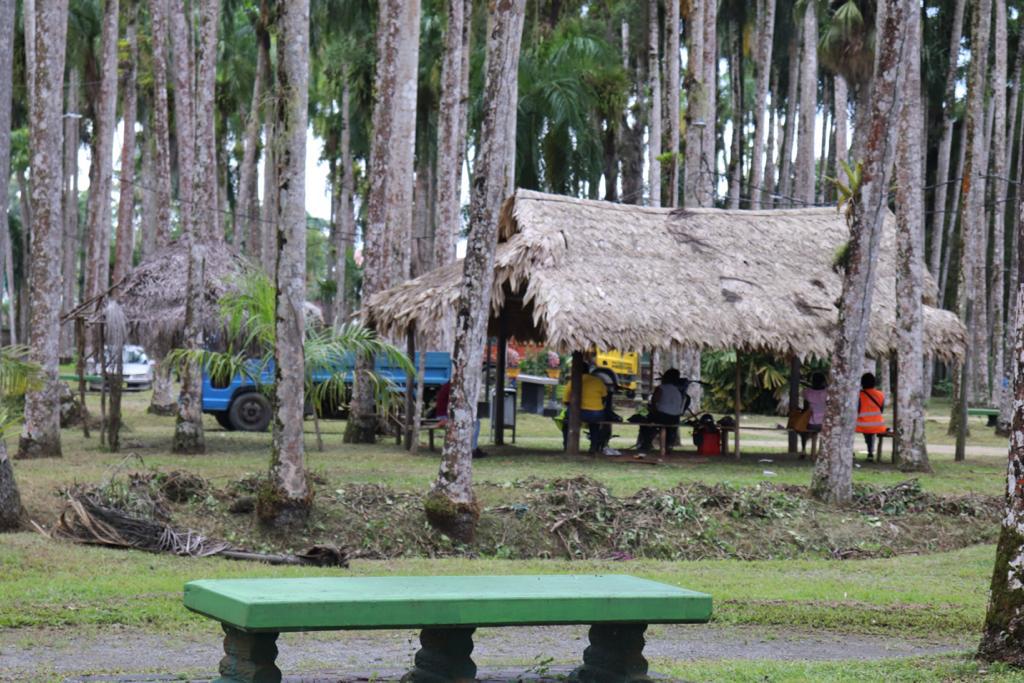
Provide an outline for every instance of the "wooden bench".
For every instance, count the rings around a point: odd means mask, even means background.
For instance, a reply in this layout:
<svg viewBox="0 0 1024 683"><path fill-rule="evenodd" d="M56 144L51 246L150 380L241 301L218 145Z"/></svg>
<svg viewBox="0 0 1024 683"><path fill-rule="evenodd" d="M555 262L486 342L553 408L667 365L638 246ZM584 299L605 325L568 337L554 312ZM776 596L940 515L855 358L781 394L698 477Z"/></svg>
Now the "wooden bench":
<svg viewBox="0 0 1024 683"><path fill-rule="evenodd" d="M282 675L275 662L278 653L276 641L280 632L421 628L420 649L415 655L414 666L403 680L412 683L467 683L476 679L476 667L471 658L473 633L477 627L590 624L589 645L583 654L583 664L570 676L570 681L611 683L647 681L648 664L642 655L646 625L656 623L705 623L711 618L712 596L625 575L546 575L528 576L305 578L206 580L188 582L183 589L186 608L221 622L224 632L224 653L215 683L279 683Z"/></svg>

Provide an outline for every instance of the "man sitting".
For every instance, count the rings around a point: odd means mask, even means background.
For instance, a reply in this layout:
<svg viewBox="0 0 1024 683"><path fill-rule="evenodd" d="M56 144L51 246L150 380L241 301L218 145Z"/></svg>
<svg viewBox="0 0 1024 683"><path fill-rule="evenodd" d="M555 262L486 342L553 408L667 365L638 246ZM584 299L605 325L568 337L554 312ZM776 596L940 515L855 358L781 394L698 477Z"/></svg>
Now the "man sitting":
<svg viewBox="0 0 1024 683"><path fill-rule="evenodd" d="M686 390L688 383L680 377L679 371L673 367L663 373L660 384L656 389L651 399L646 421L650 423L673 426L667 435L668 445L676 445L678 441L678 427L680 418L689 408L690 398ZM660 431L657 427L641 427L638 441L637 450L644 451L651 449L653 441Z"/></svg>

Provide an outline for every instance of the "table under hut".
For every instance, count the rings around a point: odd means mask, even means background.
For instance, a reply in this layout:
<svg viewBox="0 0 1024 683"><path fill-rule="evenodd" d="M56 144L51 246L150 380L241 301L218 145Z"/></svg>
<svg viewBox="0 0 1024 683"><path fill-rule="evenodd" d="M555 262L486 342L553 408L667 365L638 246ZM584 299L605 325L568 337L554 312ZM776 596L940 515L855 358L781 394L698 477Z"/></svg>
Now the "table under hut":
<svg viewBox="0 0 1024 683"><path fill-rule="evenodd" d="M845 217L834 208L806 208L760 211L655 208L573 198L519 189L506 203L501 216L488 335L498 338L497 395L503 395L506 339L539 343L572 356L573 394L570 401L568 453L580 452L579 390L586 352L603 348L655 351L682 350L737 350L737 373L732 453L740 457L740 358L743 353L765 352L791 360L791 372L799 373L801 358L829 358L837 331L842 272L835 262L849 236ZM365 307L364 316L379 332L398 338L412 330L433 330L453 319L461 283L461 260L373 296ZM867 352L871 358L894 356L896 346L895 219L887 214L877 261ZM954 364L963 356L965 329L955 314L935 307L935 282L926 274L923 306L925 354ZM503 401L497 401L493 419L503 424ZM503 439L503 429L494 431L498 445ZM798 375L790 380L798 388Z"/></svg>

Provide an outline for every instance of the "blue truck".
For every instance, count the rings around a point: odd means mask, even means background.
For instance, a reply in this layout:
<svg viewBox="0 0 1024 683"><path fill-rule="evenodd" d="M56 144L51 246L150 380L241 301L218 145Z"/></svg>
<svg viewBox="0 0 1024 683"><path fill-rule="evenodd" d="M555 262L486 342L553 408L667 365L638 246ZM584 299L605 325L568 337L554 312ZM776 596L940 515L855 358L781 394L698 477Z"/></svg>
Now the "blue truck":
<svg viewBox="0 0 1024 683"><path fill-rule="evenodd" d="M218 423L227 430L250 431L265 431L271 422L271 405L265 389L273 383L274 368L271 363L260 371L258 383L238 374L225 386L212 382L208 374L204 372L202 392L202 411L214 416ZM445 352L426 352L425 359L424 385L426 400L430 399L437 390L451 379L451 356ZM390 383L396 392L405 392L406 374L401 368L389 363L385 357L378 357L375 364L375 373ZM351 385L355 357L348 355L339 363L338 371L345 373L346 384ZM328 417L339 416L343 411L337 408L326 411ZM419 353L413 359L414 366L418 366ZM321 380L328 378L327 373L323 373ZM260 367L255 364L253 374Z"/></svg>

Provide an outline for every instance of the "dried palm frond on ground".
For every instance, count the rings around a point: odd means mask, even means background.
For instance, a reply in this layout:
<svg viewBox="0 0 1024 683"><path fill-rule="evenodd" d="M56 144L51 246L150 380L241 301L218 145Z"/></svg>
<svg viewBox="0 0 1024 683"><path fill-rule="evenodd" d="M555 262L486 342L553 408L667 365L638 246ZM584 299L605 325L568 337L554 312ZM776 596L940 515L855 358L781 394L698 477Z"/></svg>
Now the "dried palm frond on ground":
<svg viewBox="0 0 1024 683"><path fill-rule="evenodd" d="M212 538L190 529L179 529L168 524L111 506L105 502L102 489L87 490L79 489L68 492L65 507L52 531L48 533L37 526L38 531L51 538L111 547L142 550L152 552L169 552L180 556L201 557L217 555L232 559L261 561L276 564L348 567L347 553L332 546L318 545L295 555L257 553L234 547L228 542Z"/></svg>

